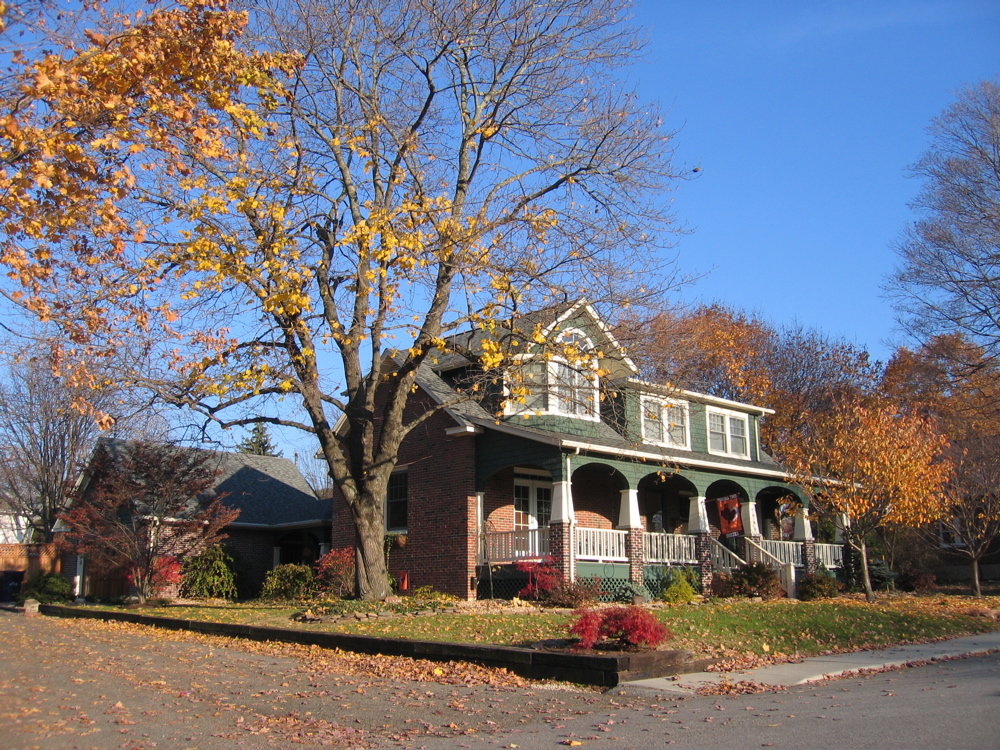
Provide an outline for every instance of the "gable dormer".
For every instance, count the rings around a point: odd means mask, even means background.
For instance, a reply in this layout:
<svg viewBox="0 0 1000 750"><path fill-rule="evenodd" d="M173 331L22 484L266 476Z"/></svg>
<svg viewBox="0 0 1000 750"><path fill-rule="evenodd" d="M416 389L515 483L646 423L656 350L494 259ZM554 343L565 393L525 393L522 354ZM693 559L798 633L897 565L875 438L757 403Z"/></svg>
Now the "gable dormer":
<svg viewBox="0 0 1000 750"><path fill-rule="evenodd" d="M525 334L525 350L508 369L504 378L505 400L504 413L510 417L552 416L573 418L597 422L601 420L601 383L635 375L637 369L589 304L581 301L570 306L553 320L526 319L520 323Z"/></svg>

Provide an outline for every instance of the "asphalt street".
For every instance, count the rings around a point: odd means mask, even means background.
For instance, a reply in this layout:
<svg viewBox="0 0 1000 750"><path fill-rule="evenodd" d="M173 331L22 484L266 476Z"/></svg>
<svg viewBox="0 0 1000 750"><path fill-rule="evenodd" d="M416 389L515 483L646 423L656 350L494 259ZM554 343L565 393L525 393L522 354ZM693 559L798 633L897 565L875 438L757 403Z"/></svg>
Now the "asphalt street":
<svg viewBox="0 0 1000 750"><path fill-rule="evenodd" d="M0 749L159 748L364 748L371 747L444 748L673 748L829 748L1000 748L1000 655L973 657L752 695L700 696L627 688L620 694L556 686L514 687L508 684L450 684L402 679L374 662L370 673L346 670L322 650L280 647L127 626L26 616L5 611L0 614Z"/></svg>

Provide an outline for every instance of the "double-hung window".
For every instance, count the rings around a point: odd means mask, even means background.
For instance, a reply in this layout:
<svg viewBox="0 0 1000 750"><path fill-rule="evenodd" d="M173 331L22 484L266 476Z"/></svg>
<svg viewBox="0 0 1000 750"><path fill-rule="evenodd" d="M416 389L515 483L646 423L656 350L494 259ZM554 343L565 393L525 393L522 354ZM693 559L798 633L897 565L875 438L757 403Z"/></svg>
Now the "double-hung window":
<svg viewBox="0 0 1000 750"><path fill-rule="evenodd" d="M390 477L387 488L385 505L386 525L386 530L392 532L405 532L408 527L408 475L406 471L393 473Z"/></svg>
<svg viewBox="0 0 1000 750"><path fill-rule="evenodd" d="M710 453L746 458L749 458L749 428L747 415L743 414L712 409L707 409L708 429L708 445Z"/></svg>
<svg viewBox="0 0 1000 750"><path fill-rule="evenodd" d="M642 400L642 435L645 442L677 448L689 448L688 407L686 403L667 399L645 396Z"/></svg>

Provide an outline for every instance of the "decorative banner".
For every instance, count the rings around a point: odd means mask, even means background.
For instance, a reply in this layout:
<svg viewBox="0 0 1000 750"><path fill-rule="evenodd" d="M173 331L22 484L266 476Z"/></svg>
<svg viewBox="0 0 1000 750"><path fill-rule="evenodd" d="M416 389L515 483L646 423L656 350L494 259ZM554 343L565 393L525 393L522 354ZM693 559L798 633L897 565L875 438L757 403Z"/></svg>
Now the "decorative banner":
<svg viewBox="0 0 1000 750"><path fill-rule="evenodd" d="M736 537L743 534L743 527L740 509L740 499L738 494L716 499L720 520L720 529L723 535L727 537Z"/></svg>

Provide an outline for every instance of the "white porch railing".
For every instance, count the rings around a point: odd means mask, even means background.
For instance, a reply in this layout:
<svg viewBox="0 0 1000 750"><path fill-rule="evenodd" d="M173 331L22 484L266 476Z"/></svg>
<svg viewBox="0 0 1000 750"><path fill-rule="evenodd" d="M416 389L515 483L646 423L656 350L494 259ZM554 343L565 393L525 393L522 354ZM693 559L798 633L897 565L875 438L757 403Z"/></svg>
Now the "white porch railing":
<svg viewBox="0 0 1000 750"><path fill-rule="evenodd" d="M690 535L662 533L643 532L644 561L648 563L697 564L697 557L695 549L695 538Z"/></svg>
<svg viewBox="0 0 1000 750"><path fill-rule="evenodd" d="M576 527L574 530L576 558L582 560L605 562L628 562L627 543L628 531L623 530Z"/></svg>
<svg viewBox="0 0 1000 750"><path fill-rule="evenodd" d="M843 566L843 561L844 547L840 544L835 544L817 543L815 546L816 550L817 562L823 564L826 568L831 570L839 568Z"/></svg>
<svg viewBox="0 0 1000 750"><path fill-rule="evenodd" d="M760 557L763 562L776 570L779 581L788 598L797 598L796 570L793 563L783 561L777 557L751 538L744 537L747 547L748 557L752 549L756 551L756 556Z"/></svg>
<svg viewBox="0 0 1000 750"><path fill-rule="evenodd" d="M791 564L801 568L804 564L802 549L803 547L802 542L770 540L764 539L760 541L760 547L779 561L784 564Z"/></svg>
<svg viewBox="0 0 1000 750"><path fill-rule="evenodd" d="M713 569L725 572L730 572L739 566L745 564L745 561L727 548L717 540L713 538L710 550L711 560Z"/></svg>
<svg viewBox="0 0 1000 750"><path fill-rule="evenodd" d="M481 546L481 556L484 562L509 562L526 559L535 559L547 556L549 552L549 531L548 527L533 529L525 529L510 531L484 533Z"/></svg>

